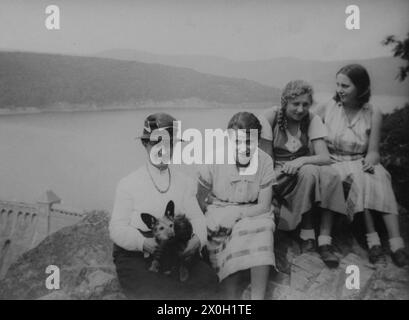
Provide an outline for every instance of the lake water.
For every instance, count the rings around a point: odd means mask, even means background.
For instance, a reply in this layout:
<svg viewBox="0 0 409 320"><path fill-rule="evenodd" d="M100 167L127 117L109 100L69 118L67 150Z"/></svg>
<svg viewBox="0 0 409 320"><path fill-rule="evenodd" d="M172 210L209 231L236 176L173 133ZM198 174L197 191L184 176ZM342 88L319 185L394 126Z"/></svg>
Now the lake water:
<svg viewBox="0 0 409 320"><path fill-rule="evenodd" d="M159 111L158 109L143 109L145 110L126 111L78 112L14 115L0 116L0 199L33 202L47 189L51 189L62 198L64 206L83 209L111 209L116 185L120 178L134 170L144 162L145 152L140 142L134 139L148 114ZM225 128L228 121L234 113L242 109L184 109L162 110L170 113L182 121L182 129L197 128L203 132L205 128ZM193 175L195 167L182 165L181 169ZM394 104L403 105L404 99L387 100L390 106ZM256 108L253 112L261 112Z"/></svg>
<svg viewBox="0 0 409 320"><path fill-rule="evenodd" d="M0 117L0 199L33 202L47 189L52 189L63 201L64 206L83 209L111 209L116 185L120 178L134 170L143 163L146 153L139 140L134 140L147 115L160 110L150 110L50 113L4 116ZM203 132L205 128L226 128L229 118L240 109L200 109L194 110L161 110L169 112L182 122L182 130L195 127ZM194 167L181 165L181 169L190 174L194 174Z"/></svg>

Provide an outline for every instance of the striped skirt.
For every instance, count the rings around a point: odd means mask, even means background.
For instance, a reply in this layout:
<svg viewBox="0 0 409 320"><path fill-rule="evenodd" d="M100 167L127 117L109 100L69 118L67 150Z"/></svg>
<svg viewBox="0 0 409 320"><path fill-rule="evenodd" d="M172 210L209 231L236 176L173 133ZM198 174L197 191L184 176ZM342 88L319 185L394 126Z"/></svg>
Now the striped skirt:
<svg viewBox="0 0 409 320"><path fill-rule="evenodd" d="M374 166L374 173L368 173L363 171L362 166L362 158L357 160L337 162L331 165L339 174L343 183L343 189L346 202L347 215L352 220L355 213L362 212L366 209L373 210L382 213L387 213L398 214L398 208L396 199L392 188L391 177L384 167L380 164Z"/></svg>
<svg viewBox="0 0 409 320"><path fill-rule="evenodd" d="M275 226L272 213L268 213L257 216L245 218L237 222L230 231L220 230L216 231L208 229L208 248L210 261L212 266L216 272L220 281L232 274L236 272L258 266L267 265L271 265L275 267L274 244L274 233ZM220 208L210 205L208 208L206 215L211 215L213 210L220 212Z"/></svg>

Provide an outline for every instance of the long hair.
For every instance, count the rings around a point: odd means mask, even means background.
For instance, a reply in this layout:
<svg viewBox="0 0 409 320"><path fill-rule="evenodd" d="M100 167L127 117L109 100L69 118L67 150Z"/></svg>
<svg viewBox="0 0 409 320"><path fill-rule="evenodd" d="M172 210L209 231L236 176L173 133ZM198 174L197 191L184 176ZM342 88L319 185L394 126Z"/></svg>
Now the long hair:
<svg viewBox="0 0 409 320"><path fill-rule="evenodd" d="M279 129L285 131L288 126L288 122L286 113L286 109L289 102L302 95L308 94L312 105L314 101L313 98L313 89L311 85L307 82L303 80L293 80L288 83L283 90L281 97L281 107L278 113L277 118L277 122ZM300 130L307 133L309 124L309 116L308 114L300 121Z"/></svg>
<svg viewBox="0 0 409 320"><path fill-rule="evenodd" d="M368 73L366 69L362 65L356 64L350 64L341 68L335 75L342 74L348 77L357 89L357 99L361 107L370 100L371 93L370 84L370 78ZM336 102L340 102L341 100L337 92L336 92L333 98Z"/></svg>

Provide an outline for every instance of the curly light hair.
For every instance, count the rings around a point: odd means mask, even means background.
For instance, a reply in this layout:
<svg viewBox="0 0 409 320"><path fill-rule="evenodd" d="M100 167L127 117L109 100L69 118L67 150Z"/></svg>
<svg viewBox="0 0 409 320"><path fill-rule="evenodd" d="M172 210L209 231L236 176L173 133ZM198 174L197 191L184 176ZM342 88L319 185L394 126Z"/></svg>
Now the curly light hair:
<svg viewBox="0 0 409 320"><path fill-rule="evenodd" d="M279 111L277 120L280 130L286 130L288 125L287 123L286 108L289 102L298 97L306 94L310 96L311 105L314 102L313 97L313 89L311 85L307 82L303 80L294 80L287 83L283 90L281 97L281 107ZM309 117L304 117L301 122L301 130L305 132L308 128L309 122Z"/></svg>

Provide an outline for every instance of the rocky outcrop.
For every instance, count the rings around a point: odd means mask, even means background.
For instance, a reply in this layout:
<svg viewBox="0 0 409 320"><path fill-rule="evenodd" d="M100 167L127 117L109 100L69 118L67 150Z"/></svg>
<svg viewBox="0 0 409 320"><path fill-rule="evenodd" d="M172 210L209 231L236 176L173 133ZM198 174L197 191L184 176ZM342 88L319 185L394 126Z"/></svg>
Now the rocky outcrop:
<svg viewBox="0 0 409 320"><path fill-rule="evenodd" d="M108 213L95 211L87 214L83 220L72 226L64 228L48 237L35 248L22 255L9 269L5 277L0 283L0 299L31 299L54 300L89 299L125 299L118 284L112 258L112 243L108 235ZM268 288L267 299L409 299L409 268L396 268L389 259L375 266L369 263L365 251L353 235L354 226L339 223L336 227L336 244L341 262L340 267L334 270L327 269L317 254L300 254L295 234L276 231L276 255L278 272L272 275ZM50 265L58 266L60 270L60 289L50 290L46 288L46 280L49 275L45 269ZM360 273L359 289L348 289L345 284L347 275L346 270L348 265L358 266ZM401 212L401 226L404 231L405 242L409 243L409 217L407 212ZM249 287L243 292L243 298L249 298Z"/></svg>
<svg viewBox="0 0 409 320"><path fill-rule="evenodd" d="M64 228L46 238L35 248L22 255L15 263L11 265L5 277L0 283L0 299L123 299L116 277L114 266L112 260L112 243L108 235L108 213L95 211L87 214L85 218L75 225ZM46 286L46 280L50 275L45 272L48 265L54 265L60 268L60 288L56 290L49 290Z"/></svg>
<svg viewBox="0 0 409 320"><path fill-rule="evenodd" d="M316 253L300 254L299 246L296 239L296 233L276 232L276 237L275 247L278 272L272 276L268 288L267 299L290 300L296 299L305 300L384 300L409 299L409 267L399 268L394 265L388 255L388 250L386 233L379 220L378 225L384 246L386 258L375 265L369 263L363 240L360 236L364 234L359 216L352 225L339 218L334 231L334 244L337 249L337 254L341 260L340 266L335 269L328 269ZM400 226L407 249L409 246L409 216L407 210L400 208ZM356 266L359 273L359 288L347 288L346 283L347 277L353 274L346 268L350 266ZM250 286L243 292L243 298L247 300L250 296Z"/></svg>

